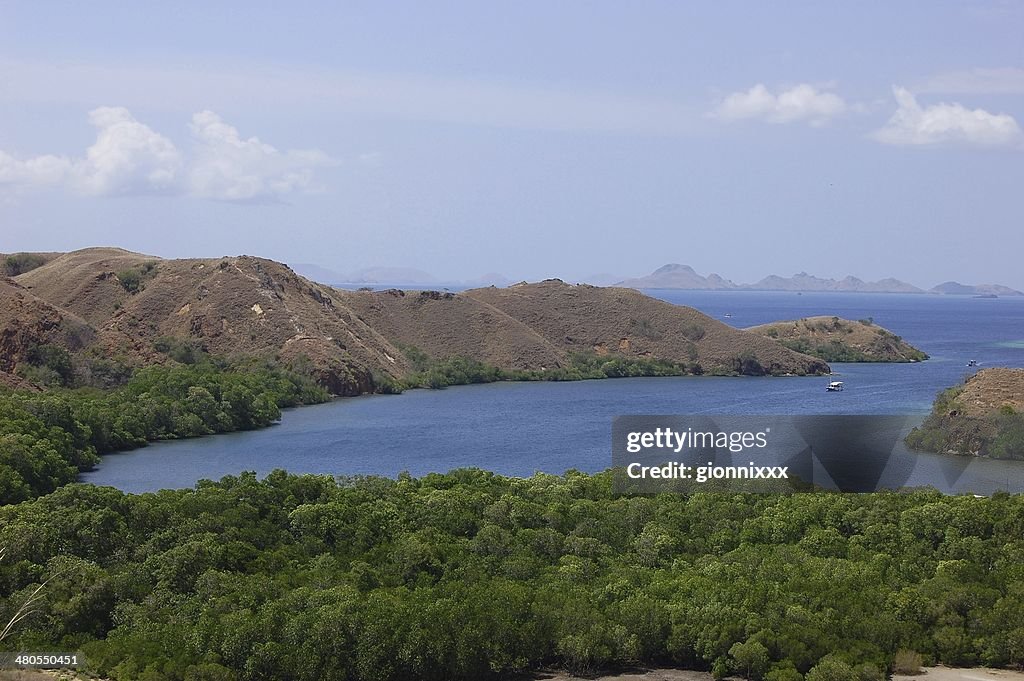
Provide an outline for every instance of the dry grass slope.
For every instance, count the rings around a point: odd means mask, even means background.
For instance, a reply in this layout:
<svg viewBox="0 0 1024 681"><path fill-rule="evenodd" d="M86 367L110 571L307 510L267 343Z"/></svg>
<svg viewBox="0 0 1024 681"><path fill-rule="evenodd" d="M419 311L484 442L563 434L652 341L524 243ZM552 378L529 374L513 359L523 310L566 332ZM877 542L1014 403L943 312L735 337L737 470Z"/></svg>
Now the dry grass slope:
<svg viewBox="0 0 1024 681"><path fill-rule="evenodd" d="M1024 369L1002 368L987 368L979 371L965 382L963 390L956 399L956 403L966 416L983 417L1008 406L1018 413L1024 412Z"/></svg>
<svg viewBox="0 0 1024 681"><path fill-rule="evenodd" d="M505 369L543 369L565 366L573 352L702 364L705 371L726 370L742 356L755 358L769 374L828 372L825 362L792 351L767 338L731 328L692 309L659 301L630 289L571 286L556 280L501 289L485 288L460 293L339 290L311 282L281 263L250 256L209 259L162 259L114 248L92 248L47 258L46 263L5 282L3 330L11 339L0 350L8 375L23 358L22 342L55 343L77 352L87 344L91 352L127 358L136 365L167 360L153 346L162 337L191 340L214 354L245 353L291 360L308 357L320 382L338 395L372 391L377 381L406 377L414 368L406 352L413 347L434 360L460 356Z"/></svg>

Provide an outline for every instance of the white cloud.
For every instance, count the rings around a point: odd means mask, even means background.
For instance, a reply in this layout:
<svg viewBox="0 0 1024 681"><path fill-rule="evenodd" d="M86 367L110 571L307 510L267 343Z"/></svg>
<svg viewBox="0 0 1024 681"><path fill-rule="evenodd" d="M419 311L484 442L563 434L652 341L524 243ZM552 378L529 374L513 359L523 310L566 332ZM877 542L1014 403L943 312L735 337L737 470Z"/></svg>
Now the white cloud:
<svg viewBox="0 0 1024 681"><path fill-rule="evenodd" d="M193 144L188 153L181 152L171 140L135 119L127 109L119 107L101 107L90 112L89 120L98 131L96 140L80 158L42 155L21 160L0 150L0 185L21 188L57 186L85 196L119 196L164 194L230 201L274 200L310 187L315 169L333 163L325 153L314 150L279 150L255 137L243 140L236 129L209 110L193 115L191 126Z"/></svg>
<svg viewBox="0 0 1024 681"><path fill-rule="evenodd" d="M747 91L730 94L709 114L713 117L728 120L759 119L774 123L786 123L798 121L808 121L814 124L821 124L847 109L844 100L834 93L821 91L809 84L800 84L774 95L765 85L759 83Z"/></svg>
<svg viewBox="0 0 1024 681"><path fill-rule="evenodd" d="M955 143L994 147L1001 146L1020 146L1024 141L1024 137L1015 119L1007 114L994 114L982 109L968 109L958 103L943 103L922 107L910 91L894 85L893 92L899 106L885 126L870 135L878 141L888 144L901 145L934 145Z"/></svg>
<svg viewBox="0 0 1024 681"><path fill-rule="evenodd" d="M307 188L311 184L314 168L332 163L327 155L317 150L291 150L283 152L255 137L242 139L235 128L227 124L213 111L203 111L193 115L190 127L196 146L188 180L189 193L197 197L239 201L265 199L276 197Z"/></svg>
<svg viewBox="0 0 1024 681"><path fill-rule="evenodd" d="M89 113L90 123L99 130L95 143L87 149L85 158L75 162L71 180L76 189L85 194L97 196L167 193L175 192L182 163L181 155L171 141L135 119L127 109L120 107L100 107Z"/></svg>
<svg viewBox="0 0 1024 681"><path fill-rule="evenodd" d="M39 156L22 161L0 150L0 185L52 185L62 182L72 167L72 162L67 158L50 155Z"/></svg>

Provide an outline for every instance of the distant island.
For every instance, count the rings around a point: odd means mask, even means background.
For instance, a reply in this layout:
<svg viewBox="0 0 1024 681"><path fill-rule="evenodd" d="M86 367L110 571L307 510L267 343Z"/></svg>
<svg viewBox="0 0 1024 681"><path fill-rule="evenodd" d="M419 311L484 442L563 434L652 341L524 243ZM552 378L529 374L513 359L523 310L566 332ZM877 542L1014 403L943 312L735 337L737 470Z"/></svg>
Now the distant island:
<svg viewBox="0 0 1024 681"><path fill-rule="evenodd" d="M812 292L908 293L926 293L960 295L1009 296L1022 296L1024 292L996 284L964 285L954 281L946 282L927 290L894 278L887 278L871 282L850 275L842 279L821 278L802 271L788 278L777 275L770 275L752 284L738 284L715 273L703 276L687 265L671 263L663 266L646 276L622 280L616 285L640 289L714 290L746 290Z"/></svg>
<svg viewBox="0 0 1024 681"><path fill-rule="evenodd" d="M984 284L971 286L958 283L954 281L950 281L938 285L932 288L929 292L956 295L971 295L988 297L1007 296L1017 296L1024 295L1020 291L1004 286L996 284Z"/></svg>
<svg viewBox="0 0 1024 681"><path fill-rule="evenodd" d="M907 343L899 336L867 319L855 321L833 316L818 316L798 320L777 322L751 327L745 330L774 339L792 350L820 358L828 362L916 362L928 359L928 355Z"/></svg>

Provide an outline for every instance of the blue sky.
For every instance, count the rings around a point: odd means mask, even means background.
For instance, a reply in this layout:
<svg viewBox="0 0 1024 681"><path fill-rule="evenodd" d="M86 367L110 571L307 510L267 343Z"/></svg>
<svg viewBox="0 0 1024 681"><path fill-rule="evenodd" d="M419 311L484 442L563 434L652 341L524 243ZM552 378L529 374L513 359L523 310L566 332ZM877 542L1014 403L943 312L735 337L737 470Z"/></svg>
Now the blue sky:
<svg viewBox="0 0 1024 681"><path fill-rule="evenodd" d="M453 281L496 271L516 279L555 276L577 280L597 272L636 276L673 261L743 282L804 270L822 276L898 277L926 287L948 279L1024 286L1024 132L1024 5L1014 2L768 3L582 2L454 3L112 3L0 2L0 250L62 250L109 244L169 257L248 253L347 271L378 265L416 267Z"/></svg>

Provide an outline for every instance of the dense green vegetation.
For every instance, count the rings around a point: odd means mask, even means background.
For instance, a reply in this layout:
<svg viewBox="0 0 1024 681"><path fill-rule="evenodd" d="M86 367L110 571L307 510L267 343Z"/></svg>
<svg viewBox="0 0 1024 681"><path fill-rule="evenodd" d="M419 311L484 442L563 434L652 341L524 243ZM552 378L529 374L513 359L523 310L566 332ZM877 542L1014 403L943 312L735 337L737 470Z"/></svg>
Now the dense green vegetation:
<svg viewBox="0 0 1024 681"><path fill-rule="evenodd" d="M568 366L539 370L506 370L474 360L458 357L435 361L426 360L422 365L414 361L417 370L402 381L402 388L424 387L441 388L449 386L510 380L527 381L545 380L550 381L563 381L625 377L693 375L703 373L700 365L693 363L682 363L644 358L629 358L618 356L599 356L594 353L572 353Z"/></svg>
<svg viewBox="0 0 1024 681"><path fill-rule="evenodd" d="M274 473L262 482L249 474L184 490L132 496L107 488L73 484L34 501L0 508L0 544L9 550L0 567L0 618L5 618L46 578L46 604L1 645L11 649L83 650L93 670L115 680L488 679L547 663L582 671L629 662L675 665L770 680L876 679L900 657L956 665L1024 665L1024 496L945 497L937 493L615 496L609 474L509 478L470 470L421 478L334 480Z"/></svg>
<svg viewBox="0 0 1024 681"><path fill-rule="evenodd" d="M956 401L963 391L963 386L956 386L942 392L935 400L932 411L921 425L913 429L906 439L907 446L919 450L971 456L978 455L1007 459L1024 460L1024 414L1017 413L1009 404L985 417L965 416Z"/></svg>
<svg viewBox="0 0 1024 681"><path fill-rule="evenodd" d="M880 362L903 361L922 361L928 359L928 355L922 351L908 347L900 353L907 359L899 360L892 360L892 348L902 341L898 336L889 336L882 331L867 351L852 346L839 340L832 339L827 341L815 342L805 339L778 339L782 345L792 350L820 358L828 362Z"/></svg>
<svg viewBox="0 0 1024 681"><path fill-rule="evenodd" d="M7 256L0 265L0 274L7 276L14 277L37 268L46 263L45 259L41 254L35 253L15 253Z"/></svg>
<svg viewBox="0 0 1024 681"><path fill-rule="evenodd" d="M395 392L410 388L441 388L449 386L502 381L564 381L632 377L654 377L710 374L724 376L750 375L761 376L767 373L756 357L749 353L731 359L728 363L705 370L696 360L696 350L692 361L682 362L641 357L631 358L618 355L599 355L593 352L570 352L568 365L538 370L507 370L463 357L454 357L434 361L417 348L407 347L402 350L413 363L414 371L400 381L386 384L388 391Z"/></svg>
<svg viewBox="0 0 1024 681"><path fill-rule="evenodd" d="M0 391L0 503L13 503L47 493L75 479L78 473L95 465L99 454L139 447L150 441L265 427L280 418L280 408L327 400L327 394L306 378L270 364L251 361L233 363L206 361L193 365L153 366L137 371L124 386L108 391L89 389L52 389L44 393ZM63 366L67 353L47 353L49 365Z"/></svg>
<svg viewBox="0 0 1024 681"><path fill-rule="evenodd" d="M892 343L899 342L899 338L888 339L880 335L869 353L835 339L829 341L813 342L806 339L779 339L782 345L792 350L820 358L828 362L890 362L895 360L889 358L887 347ZM906 351L907 359L898 361L922 361L929 358L927 354L914 348Z"/></svg>

